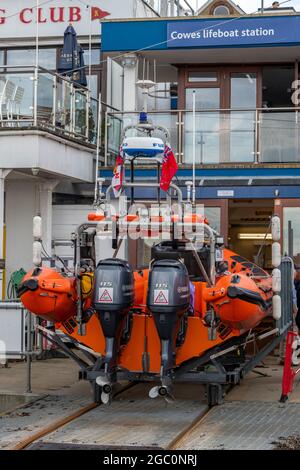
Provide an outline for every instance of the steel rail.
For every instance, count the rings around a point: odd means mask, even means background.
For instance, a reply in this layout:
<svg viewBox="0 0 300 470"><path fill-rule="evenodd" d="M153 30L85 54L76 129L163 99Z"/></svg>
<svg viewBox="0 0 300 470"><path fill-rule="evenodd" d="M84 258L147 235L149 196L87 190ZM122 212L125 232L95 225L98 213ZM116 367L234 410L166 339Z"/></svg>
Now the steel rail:
<svg viewBox="0 0 300 470"><path fill-rule="evenodd" d="M10 450L15 450L17 451L24 450L35 442L44 437L56 431L60 428L72 422L96 408L104 405L101 403L92 403L88 405L72 413L72 414L57 421L44 428L30 436L22 440L11 448ZM116 391L113 397L116 397L137 385L135 383L131 383L126 385L120 390Z"/></svg>

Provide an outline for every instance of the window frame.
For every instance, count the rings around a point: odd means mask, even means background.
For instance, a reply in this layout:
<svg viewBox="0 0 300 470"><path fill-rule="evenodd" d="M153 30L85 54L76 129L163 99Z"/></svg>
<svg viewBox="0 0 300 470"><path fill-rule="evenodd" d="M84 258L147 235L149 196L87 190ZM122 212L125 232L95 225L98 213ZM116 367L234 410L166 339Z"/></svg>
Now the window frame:
<svg viewBox="0 0 300 470"><path fill-rule="evenodd" d="M216 5L213 9L213 16L221 16L219 17L226 16L230 16L231 14L231 12L228 6L224 4L218 4L220 5ZM226 9L228 13L226 14L216 14L216 10L221 7L222 7Z"/></svg>

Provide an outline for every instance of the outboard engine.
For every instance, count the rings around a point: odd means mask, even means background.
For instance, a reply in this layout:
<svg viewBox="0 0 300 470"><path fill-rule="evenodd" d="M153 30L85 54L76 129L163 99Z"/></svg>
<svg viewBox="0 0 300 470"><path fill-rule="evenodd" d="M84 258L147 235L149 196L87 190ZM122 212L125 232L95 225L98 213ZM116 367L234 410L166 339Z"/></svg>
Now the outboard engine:
<svg viewBox="0 0 300 470"><path fill-rule="evenodd" d="M93 305L98 315L106 343L105 362L105 376L97 378L96 383L104 389L105 394L109 397L111 393L111 383L115 380L114 375L118 350L118 340L126 317L134 301L134 279L133 272L128 262L118 259L108 259L99 262L95 272L94 295ZM105 403L106 398L102 399Z"/></svg>
<svg viewBox="0 0 300 470"><path fill-rule="evenodd" d="M162 379L167 377L170 370L174 367L175 361L175 353L174 348L176 331L176 327L188 309L190 304L190 284L188 271L182 261L169 259L170 260L160 260L153 263L149 278L147 302L148 308L153 315L158 334L161 341L161 375Z"/></svg>

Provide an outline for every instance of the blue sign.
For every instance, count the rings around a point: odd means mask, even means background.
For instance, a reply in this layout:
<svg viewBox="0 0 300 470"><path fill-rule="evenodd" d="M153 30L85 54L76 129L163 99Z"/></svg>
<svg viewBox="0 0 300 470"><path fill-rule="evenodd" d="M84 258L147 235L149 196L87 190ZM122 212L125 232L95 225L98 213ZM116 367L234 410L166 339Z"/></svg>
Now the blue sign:
<svg viewBox="0 0 300 470"><path fill-rule="evenodd" d="M194 47L198 48L207 47L245 46L287 44L293 44L300 43L300 16L287 16L285 17L258 17L238 18L206 20L174 21L168 23L167 30L167 48L189 48Z"/></svg>

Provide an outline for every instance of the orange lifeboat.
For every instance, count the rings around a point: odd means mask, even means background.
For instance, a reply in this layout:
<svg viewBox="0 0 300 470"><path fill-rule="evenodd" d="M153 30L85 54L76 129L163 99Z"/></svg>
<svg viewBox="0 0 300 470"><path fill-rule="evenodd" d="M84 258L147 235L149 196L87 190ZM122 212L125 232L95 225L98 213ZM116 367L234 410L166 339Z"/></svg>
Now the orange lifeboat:
<svg viewBox="0 0 300 470"><path fill-rule="evenodd" d="M259 324L265 317L271 313L273 292L272 291L272 282L270 277L260 278L250 278L248 273L241 272L238 274L231 274L221 277L214 288L205 290L204 297L208 304L213 306L217 315L223 323L233 328L241 330L250 330Z"/></svg>
<svg viewBox="0 0 300 470"><path fill-rule="evenodd" d="M57 323L62 323L66 321L76 314L76 307L77 299L75 278L69 278L64 276L55 269L47 268L36 268L25 276L19 288L19 294L25 308L45 320Z"/></svg>

